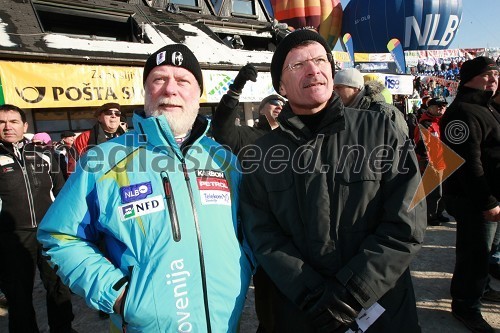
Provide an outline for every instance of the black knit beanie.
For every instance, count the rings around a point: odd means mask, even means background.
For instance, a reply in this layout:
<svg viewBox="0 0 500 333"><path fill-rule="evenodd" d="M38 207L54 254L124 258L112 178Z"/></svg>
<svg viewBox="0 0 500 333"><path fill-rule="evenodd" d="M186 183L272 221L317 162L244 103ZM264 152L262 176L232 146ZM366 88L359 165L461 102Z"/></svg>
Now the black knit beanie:
<svg viewBox="0 0 500 333"><path fill-rule="evenodd" d="M497 70L499 69L496 63L493 59L487 57L481 56L479 57L465 61L462 65L460 69L460 81L459 85L462 86L468 82L476 76L490 70Z"/></svg>
<svg viewBox="0 0 500 333"><path fill-rule="evenodd" d="M144 67L143 76L143 83L144 85L149 74L156 66L167 65L182 67L191 72L196 79L200 87L201 93L203 92L203 79L201 67L197 59L190 49L185 44L170 44L161 48L149 56Z"/></svg>
<svg viewBox="0 0 500 333"><path fill-rule="evenodd" d="M271 63L271 74L274 90L279 93L279 86L283 69L284 62L288 53L300 44L306 41L315 41L321 44L325 49L327 53L331 53L331 50L324 38L317 32L308 28L301 28L303 29L298 29L288 34L278 45L273 55ZM335 68L334 63L332 60L332 73L334 76Z"/></svg>

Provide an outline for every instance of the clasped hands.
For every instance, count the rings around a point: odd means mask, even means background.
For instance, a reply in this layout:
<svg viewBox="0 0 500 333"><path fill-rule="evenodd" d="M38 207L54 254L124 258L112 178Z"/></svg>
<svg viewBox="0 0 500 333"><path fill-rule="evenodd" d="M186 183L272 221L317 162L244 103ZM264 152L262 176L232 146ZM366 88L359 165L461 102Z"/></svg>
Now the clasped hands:
<svg viewBox="0 0 500 333"><path fill-rule="evenodd" d="M338 281L331 279L326 282L322 287L306 296L301 307L305 312L308 317L319 333L343 333L355 323L355 320L362 308L360 304L356 301L350 292L342 285Z"/></svg>

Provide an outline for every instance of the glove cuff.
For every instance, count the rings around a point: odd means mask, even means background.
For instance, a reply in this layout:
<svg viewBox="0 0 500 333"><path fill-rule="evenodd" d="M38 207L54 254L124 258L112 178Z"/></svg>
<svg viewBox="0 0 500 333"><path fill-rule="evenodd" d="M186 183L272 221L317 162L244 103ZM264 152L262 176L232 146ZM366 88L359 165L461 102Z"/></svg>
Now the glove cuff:
<svg viewBox="0 0 500 333"><path fill-rule="evenodd" d="M241 91L238 91L240 92L234 90L234 86L233 88L231 84L228 89L227 94L233 97L239 98L240 94L241 96Z"/></svg>
<svg viewBox="0 0 500 333"><path fill-rule="evenodd" d="M230 84L229 86L229 90L233 92L234 94L239 95L242 93L242 88L237 88L234 84Z"/></svg>

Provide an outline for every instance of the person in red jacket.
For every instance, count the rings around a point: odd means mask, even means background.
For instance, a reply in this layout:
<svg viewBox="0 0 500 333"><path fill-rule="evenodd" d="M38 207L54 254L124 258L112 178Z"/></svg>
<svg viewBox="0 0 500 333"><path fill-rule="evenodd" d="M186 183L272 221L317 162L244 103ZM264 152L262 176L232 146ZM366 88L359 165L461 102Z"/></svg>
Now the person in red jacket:
<svg viewBox="0 0 500 333"><path fill-rule="evenodd" d="M443 156L443 147L440 139L441 135L439 127L439 123L446 110L448 103L442 98L432 98L427 104L427 109L422 115L419 120L419 126L415 128L414 133L415 150L418 160L422 175L429 166L438 178L442 180L443 171L445 167ZM427 195L427 215L428 225L438 226L442 222L447 222L450 220L443 215L444 207L442 200L442 185L440 180L437 187L432 192L426 191Z"/></svg>
<svg viewBox="0 0 500 333"><path fill-rule="evenodd" d="M104 142L115 137L122 135L124 131L120 124L120 120L121 112L119 103L106 103L97 109L94 116L97 118L97 122L93 128L82 133L77 137L74 143L74 146L79 156L86 152L89 148Z"/></svg>

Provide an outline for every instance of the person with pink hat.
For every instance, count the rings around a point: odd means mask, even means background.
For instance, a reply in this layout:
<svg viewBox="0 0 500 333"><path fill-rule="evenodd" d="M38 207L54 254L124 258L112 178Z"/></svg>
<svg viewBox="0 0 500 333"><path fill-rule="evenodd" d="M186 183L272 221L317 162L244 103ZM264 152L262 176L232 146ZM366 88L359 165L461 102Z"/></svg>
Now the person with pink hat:
<svg viewBox="0 0 500 333"><path fill-rule="evenodd" d="M33 136L32 141L35 145L42 145L46 146L48 145L52 145L52 140L49 134L45 132L41 132L37 133Z"/></svg>

